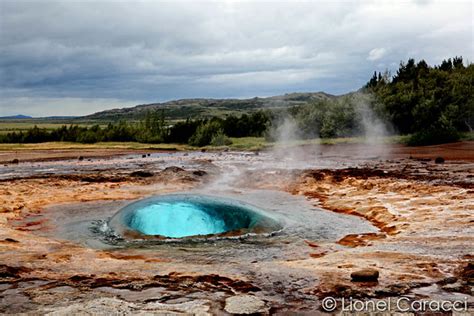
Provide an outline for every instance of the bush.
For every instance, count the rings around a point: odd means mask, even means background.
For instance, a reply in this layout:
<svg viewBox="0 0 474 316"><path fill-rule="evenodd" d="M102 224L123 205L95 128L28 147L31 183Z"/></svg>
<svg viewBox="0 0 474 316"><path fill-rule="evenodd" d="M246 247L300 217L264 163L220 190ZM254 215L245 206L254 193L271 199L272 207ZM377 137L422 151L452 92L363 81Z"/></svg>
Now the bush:
<svg viewBox="0 0 474 316"><path fill-rule="evenodd" d="M446 119L444 115L440 119L428 128L415 132L408 140L407 144L410 146L427 145L432 145L436 144L447 143L456 141L460 139L460 133L454 127L451 122Z"/></svg>
<svg viewBox="0 0 474 316"><path fill-rule="evenodd" d="M226 135L224 134L222 130L219 131L219 132L212 137L211 142L210 144L213 146L227 146L232 144L232 142L230 138Z"/></svg>
<svg viewBox="0 0 474 316"><path fill-rule="evenodd" d="M407 145L412 146L419 146L440 144L445 143L454 142L460 139L460 134L455 130L440 130L433 128L428 129L414 133L408 140Z"/></svg>
<svg viewBox="0 0 474 316"><path fill-rule="evenodd" d="M79 135L77 139L77 142L88 144L90 144L98 142L99 140L97 136L97 133L90 130L87 131L80 134Z"/></svg>
<svg viewBox="0 0 474 316"><path fill-rule="evenodd" d="M212 140L213 136L223 132L219 123L215 121L211 121L206 123L199 126L194 134L189 140L189 144L193 146L195 146L202 147L210 144Z"/></svg>

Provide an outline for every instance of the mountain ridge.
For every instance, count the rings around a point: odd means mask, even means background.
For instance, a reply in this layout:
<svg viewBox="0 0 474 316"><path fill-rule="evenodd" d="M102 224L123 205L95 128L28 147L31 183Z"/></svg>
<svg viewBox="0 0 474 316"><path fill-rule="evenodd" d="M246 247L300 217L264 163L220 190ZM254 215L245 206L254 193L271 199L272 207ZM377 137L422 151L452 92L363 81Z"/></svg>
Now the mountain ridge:
<svg viewBox="0 0 474 316"><path fill-rule="evenodd" d="M220 99L216 98L196 98L182 99L145 104L141 104L131 107L119 108L101 111L91 114L79 117L78 119L93 120L101 121L102 120L134 120L142 118L148 110L163 110L166 118L177 120L189 118L199 117L203 118L215 116L224 116L232 114L241 114L266 109L271 109L286 108L306 104L313 101L336 98L339 97L323 92L294 92L276 96L264 97L256 97L243 99L231 98Z"/></svg>
<svg viewBox="0 0 474 316"><path fill-rule="evenodd" d="M34 117L25 115L20 114L16 114L18 115L2 116L1 115L0 119L6 120L11 119L30 119Z"/></svg>

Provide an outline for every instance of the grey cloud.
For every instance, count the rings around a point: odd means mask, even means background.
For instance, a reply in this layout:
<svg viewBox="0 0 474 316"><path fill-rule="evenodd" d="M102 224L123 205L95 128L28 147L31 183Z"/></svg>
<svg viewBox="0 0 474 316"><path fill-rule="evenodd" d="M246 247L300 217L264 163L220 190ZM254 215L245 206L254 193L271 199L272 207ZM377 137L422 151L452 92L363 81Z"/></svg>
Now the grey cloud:
<svg viewBox="0 0 474 316"><path fill-rule="evenodd" d="M443 58L461 55L472 61L472 10L469 2L447 3L432 1L394 2L390 1L290 2L236 2L232 1L204 2L179 1L175 2L153 1L0 1L0 115L14 114L14 97L22 101L16 104L34 103L35 98L63 100L65 105L74 108L73 103L82 104L88 99L94 105L86 111L100 110L106 98L115 104L121 100L126 104L135 100L146 102L185 97L242 97L276 94L293 91L315 91L324 90L330 93L342 93L359 88L375 69L390 68L409 57L424 58L431 63L438 63ZM45 114L53 113L60 102L40 103Z"/></svg>

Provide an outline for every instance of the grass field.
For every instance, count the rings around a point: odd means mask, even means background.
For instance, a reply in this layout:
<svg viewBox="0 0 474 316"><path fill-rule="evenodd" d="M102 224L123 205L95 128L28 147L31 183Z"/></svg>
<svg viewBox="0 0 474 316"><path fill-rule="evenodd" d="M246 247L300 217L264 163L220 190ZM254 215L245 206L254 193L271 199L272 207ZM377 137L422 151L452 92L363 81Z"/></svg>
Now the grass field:
<svg viewBox="0 0 474 316"><path fill-rule="evenodd" d="M64 123L42 122L34 123L36 122L16 121L0 121L0 134L5 134L11 132L16 132L25 131L36 126L39 128L44 129L51 130L59 128L64 125L71 125ZM78 126L87 127L94 124L73 124Z"/></svg>
<svg viewBox="0 0 474 316"><path fill-rule="evenodd" d="M0 151L23 150L62 150L85 149L113 149L136 150L199 150L203 149L184 144L152 144L133 142L101 142L93 144L84 144L72 142L46 142L44 143L29 144L7 143L0 143ZM281 147L288 147L304 145L330 144L353 144L364 143L367 141L362 137L352 137L324 139L314 139L290 141L281 143L268 142L262 137L244 137L242 138L231 138L232 142L231 146L223 146L219 147L209 146L203 148L210 150L218 150L227 148L237 150L258 150L274 146ZM406 135L402 136L397 135L380 138L373 143L394 144L398 143L403 144L410 137ZM462 133L461 140L468 141L474 141L474 132Z"/></svg>
<svg viewBox="0 0 474 316"><path fill-rule="evenodd" d="M193 149L191 146L180 144L149 144L133 142L101 142L93 144L86 144L71 142L44 142L46 143L25 144L11 143L13 144L5 143L0 143L0 151L9 151L13 150L17 151L26 150L67 150L90 149L115 149L138 150L179 150Z"/></svg>
<svg viewBox="0 0 474 316"><path fill-rule="evenodd" d="M161 149L166 150L200 150L201 148L191 146L184 144L151 144L132 142L101 142L93 144L85 144L70 142L44 142L46 143L28 144L12 144L0 143L0 150L58 150L81 149L116 149L139 150L157 150ZM363 143L364 139L360 137L324 139L313 139L292 141L281 143L268 142L262 137L244 137L242 138L231 138L232 142L231 146L223 146L219 147L209 146L203 147L209 150L226 148L238 150L257 150L273 146L284 147L289 147L303 145L328 144L359 143ZM381 139L380 142L385 143L401 143L406 136L392 136Z"/></svg>

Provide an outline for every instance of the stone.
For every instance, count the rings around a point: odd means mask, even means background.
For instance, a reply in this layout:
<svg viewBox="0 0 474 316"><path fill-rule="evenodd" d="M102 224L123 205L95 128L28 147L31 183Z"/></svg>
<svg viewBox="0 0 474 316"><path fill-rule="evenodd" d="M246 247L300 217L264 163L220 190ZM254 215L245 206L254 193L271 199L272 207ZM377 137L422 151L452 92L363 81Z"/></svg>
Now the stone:
<svg viewBox="0 0 474 316"><path fill-rule="evenodd" d="M463 269L461 272L461 277L469 284L474 284L474 262L469 262Z"/></svg>
<svg viewBox="0 0 474 316"><path fill-rule="evenodd" d="M446 278L441 280L437 282L435 283L439 285L444 285L456 283L459 280L455 277L448 277Z"/></svg>
<svg viewBox="0 0 474 316"><path fill-rule="evenodd" d="M184 169L176 166L169 166L171 167L167 167L161 171L163 172L167 172L176 173L180 172L185 171Z"/></svg>
<svg viewBox="0 0 474 316"><path fill-rule="evenodd" d="M147 171L137 170L139 171L135 171L130 174L131 177L141 177L143 178L148 177L152 177L154 173Z"/></svg>
<svg viewBox="0 0 474 316"><path fill-rule="evenodd" d="M442 157L436 157L435 162L437 164L441 164L445 162L445 159Z"/></svg>
<svg viewBox="0 0 474 316"><path fill-rule="evenodd" d="M19 163L19 159L16 158L12 160L11 163L14 164L18 164Z"/></svg>
<svg viewBox="0 0 474 316"><path fill-rule="evenodd" d="M5 238L4 241L6 242L15 243L19 243L19 241L12 238Z"/></svg>
<svg viewBox="0 0 474 316"><path fill-rule="evenodd" d="M78 159L79 161L83 161L84 159L84 157L83 156L79 156Z"/></svg>
<svg viewBox="0 0 474 316"><path fill-rule="evenodd" d="M367 269L362 269L351 273L351 281L354 282L377 282L378 280L379 275L379 271L375 269L369 268L365 268Z"/></svg>
<svg viewBox="0 0 474 316"><path fill-rule="evenodd" d="M448 292L462 292L463 288L462 284L458 283L453 283L455 284L448 284L441 286L442 289Z"/></svg>
<svg viewBox="0 0 474 316"><path fill-rule="evenodd" d="M200 177L206 175L207 173L206 171L202 170L197 170L193 171L193 174Z"/></svg>
<svg viewBox="0 0 474 316"><path fill-rule="evenodd" d="M247 314L264 313L268 311L264 301L255 296L251 295L238 295L229 297L225 301L225 311L232 314Z"/></svg>

